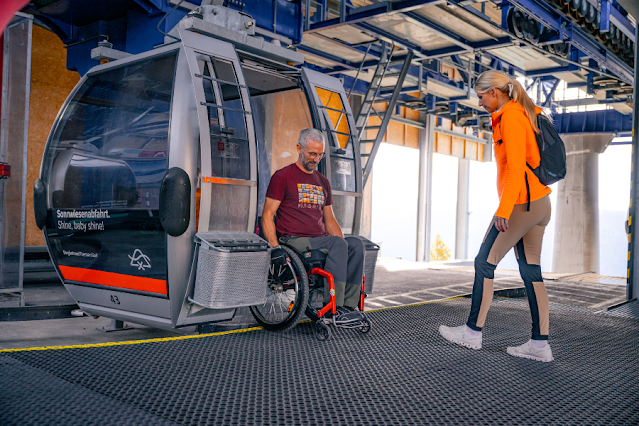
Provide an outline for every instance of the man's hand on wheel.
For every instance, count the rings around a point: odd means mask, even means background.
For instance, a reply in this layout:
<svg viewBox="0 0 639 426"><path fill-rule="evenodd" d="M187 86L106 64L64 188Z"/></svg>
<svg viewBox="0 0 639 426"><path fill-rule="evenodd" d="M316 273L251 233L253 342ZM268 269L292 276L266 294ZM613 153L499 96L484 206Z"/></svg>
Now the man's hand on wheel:
<svg viewBox="0 0 639 426"><path fill-rule="evenodd" d="M281 246L277 246L272 249L271 254L271 262L274 267L274 270L277 271L283 266L287 266L287 260L290 261L289 256L285 249Z"/></svg>

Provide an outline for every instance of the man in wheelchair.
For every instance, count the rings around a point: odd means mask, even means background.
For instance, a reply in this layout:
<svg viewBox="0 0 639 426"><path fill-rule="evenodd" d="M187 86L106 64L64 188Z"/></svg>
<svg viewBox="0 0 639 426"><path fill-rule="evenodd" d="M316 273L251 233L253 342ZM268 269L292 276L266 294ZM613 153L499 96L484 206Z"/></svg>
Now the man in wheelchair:
<svg viewBox="0 0 639 426"><path fill-rule="evenodd" d="M323 133L315 129L305 129L300 132L297 148L299 156L297 162L278 170L272 177L267 192L262 218L262 230L266 239L272 246L272 263L276 269L287 264L288 255L280 244L289 245L301 253L318 250L326 254L326 260L323 269L332 274L334 279L337 312L334 320L336 325L346 325L364 320L364 315L357 310L362 285L365 251L364 243L356 237L345 237L334 216L332 206L333 202L331 187L328 179L316 170L319 162L323 158L325 141ZM328 303L328 292L324 291L324 304ZM277 224L273 219L277 213ZM331 311L326 314L331 318Z"/></svg>

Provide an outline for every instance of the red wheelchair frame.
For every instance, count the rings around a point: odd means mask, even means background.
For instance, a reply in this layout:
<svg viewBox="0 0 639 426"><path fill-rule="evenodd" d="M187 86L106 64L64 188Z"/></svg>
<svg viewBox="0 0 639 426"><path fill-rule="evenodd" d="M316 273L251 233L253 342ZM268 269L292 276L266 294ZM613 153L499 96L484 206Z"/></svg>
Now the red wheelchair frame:
<svg viewBox="0 0 639 426"><path fill-rule="evenodd" d="M330 311L333 315L333 325L337 327L346 328L357 328L360 332L365 333L369 332L372 326L371 322L364 314L364 300L366 296L365 289L365 276L363 276L360 292L360 296L358 306L359 311L365 316L364 319L356 322L352 325L341 326L335 323L335 316L337 309L335 298L335 288L333 275L327 271L318 267L314 267L311 271L307 273L309 277L316 274L326 278L328 282L329 292L329 303L318 311L318 319L316 325L317 332L316 337L320 340L328 340L331 336L331 331L328 327L323 316Z"/></svg>
<svg viewBox="0 0 639 426"><path fill-rule="evenodd" d="M334 279L332 274L320 268L317 267L308 273L309 276L315 274L320 275L327 278L329 286L329 303L320 310L318 314L320 318L324 316L330 309L332 314L336 314L335 290L334 283ZM360 292L360 298L358 308L362 313L364 310L364 300L366 296L365 289L365 275L362 281Z"/></svg>

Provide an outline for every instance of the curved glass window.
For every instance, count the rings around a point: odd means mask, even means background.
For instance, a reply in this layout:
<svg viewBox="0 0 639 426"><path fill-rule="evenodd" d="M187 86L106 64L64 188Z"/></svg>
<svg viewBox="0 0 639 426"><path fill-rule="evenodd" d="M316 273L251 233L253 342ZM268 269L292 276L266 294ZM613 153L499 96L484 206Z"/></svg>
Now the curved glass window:
<svg viewBox="0 0 639 426"><path fill-rule="evenodd" d="M239 179L246 180L250 179L250 154L245 115L247 112L243 104L237 77L232 63L215 57L208 57L200 66L203 72L202 81L209 118L212 162L212 175L216 177Z"/></svg>
<svg viewBox="0 0 639 426"><path fill-rule="evenodd" d="M325 108L326 113L332 124L339 147L346 148L350 141L350 133L345 109L341 99L339 93L318 87L315 88L315 89L321 102Z"/></svg>
<svg viewBox="0 0 639 426"><path fill-rule="evenodd" d="M49 207L54 209L93 208L158 209L160 185L167 168L170 107L177 54L172 54L152 58L90 76L76 93L63 113L44 158L44 176L49 185Z"/></svg>

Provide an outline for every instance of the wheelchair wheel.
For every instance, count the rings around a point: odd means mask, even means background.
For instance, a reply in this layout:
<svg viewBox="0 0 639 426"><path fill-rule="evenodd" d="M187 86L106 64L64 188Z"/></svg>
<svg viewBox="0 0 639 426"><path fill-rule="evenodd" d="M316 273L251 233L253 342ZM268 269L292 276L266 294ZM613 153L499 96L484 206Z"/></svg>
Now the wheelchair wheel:
<svg viewBox="0 0 639 426"><path fill-rule="evenodd" d="M332 333L330 329L323 321L319 320L320 321L316 321L316 338L321 341L325 341L329 339L330 338Z"/></svg>
<svg viewBox="0 0 639 426"><path fill-rule="evenodd" d="M372 322L368 319L364 319L362 322L362 326L359 328L358 329L360 332L365 334L366 333L370 332L370 331L372 327Z"/></svg>
<svg viewBox="0 0 639 426"><path fill-rule="evenodd" d="M251 312L258 323L264 328L271 331L285 331L294 327L298 322L305 310L308 300L308 278L302 262L299 258L292 250L287 247L283 247L289 255L290 261L289 266L292 278L283 280L274 276L271 269L267 283L267 301L263 304L250 307Z"/></svg>

